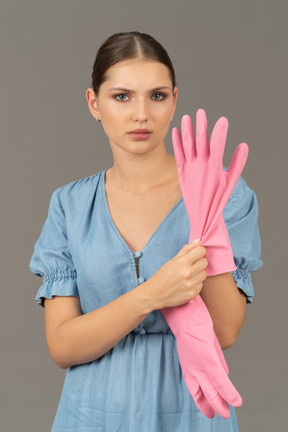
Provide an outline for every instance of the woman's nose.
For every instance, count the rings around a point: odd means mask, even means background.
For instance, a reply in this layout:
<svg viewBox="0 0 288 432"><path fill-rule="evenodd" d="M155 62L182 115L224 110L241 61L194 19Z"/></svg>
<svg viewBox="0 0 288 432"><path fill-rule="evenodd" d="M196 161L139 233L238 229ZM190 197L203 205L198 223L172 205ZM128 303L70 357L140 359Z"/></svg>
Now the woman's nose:
<svg viewBox="0 0 288 432"><path fill-rule="evenodd" d="M148 115L148 109L145 101L143 100L136 100L133 108L133 120L136 121L147 121Z"/></svg>

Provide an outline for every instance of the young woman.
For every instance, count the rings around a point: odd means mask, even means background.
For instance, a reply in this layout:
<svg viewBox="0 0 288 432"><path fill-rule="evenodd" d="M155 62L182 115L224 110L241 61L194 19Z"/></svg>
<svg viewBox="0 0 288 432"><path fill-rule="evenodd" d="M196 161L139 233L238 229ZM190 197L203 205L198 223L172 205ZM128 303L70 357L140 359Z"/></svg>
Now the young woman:
<svg viewBox="0 0 288 432"><path fill-rule="evenodd" d="M175 158L167 152L164 141L176 108L178 94L173 66L165 49L151 36L137 31L113 34L100 47L94 63L91 88L87 89L86 96L90 113L102 126L108 138L113 155L113 166L90 176L59 187L52 194L48 215L31 259L30 268L33 273L44 278L36 297L37 302L45 308L46 336L51 356L61 368L68 369L52 431L146 432L239 431L234 408L230 406L231 416L225 419L216 414L213 418L207 418L198 408L186 387L181 371L175 338L160 310L166 307L180 306L200 294L212 317L214 329L223 350L233 345L245 319L246 303L251 302L254 294L250 273L261 266L260 253L260 240L257 222L258 210L256 196L243 179L239 179L225 208L224 216L233 249L237 270L208 278L205 270L207 266L206 251L198 242L188 245L190 226L181 192Z"/></svg>

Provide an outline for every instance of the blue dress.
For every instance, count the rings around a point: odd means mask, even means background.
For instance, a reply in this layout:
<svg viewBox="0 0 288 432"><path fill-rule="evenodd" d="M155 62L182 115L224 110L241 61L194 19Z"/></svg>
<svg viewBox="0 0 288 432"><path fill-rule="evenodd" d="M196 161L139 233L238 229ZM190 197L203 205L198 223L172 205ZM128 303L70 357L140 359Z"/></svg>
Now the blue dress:
<svg viewBox="0 0 288 432"><path fill-rule="evenodd" d="M231 413L229 420L216 415L213 419L208 419L199 411L186 387L181 371L176 344L176 340L159 309L151 313L131 332L106 353L95 361L70 367L67 371L59 404L52 428L52 432L190 432L239 431L234 408L230 407ZM182 197L169 212L141 251L131 251L112 220L105 193L105 169L91 176L71 182L56 189L52 194L47 218L35 246L29 269L44 280L35 298L42 307L44 298L51 298L55 295L79 297L83 314L90 312L112 301L147 280L168 260L172 259L189 240L190 224ZM261 244L258 228L258 206L255 193L248 187L244 179L240 177L224 210L224 219L229 233L237 270L232 273L237 286L245 292L248 302L252 301L254 294L250 273L263 265L260 258Z"/></svg>

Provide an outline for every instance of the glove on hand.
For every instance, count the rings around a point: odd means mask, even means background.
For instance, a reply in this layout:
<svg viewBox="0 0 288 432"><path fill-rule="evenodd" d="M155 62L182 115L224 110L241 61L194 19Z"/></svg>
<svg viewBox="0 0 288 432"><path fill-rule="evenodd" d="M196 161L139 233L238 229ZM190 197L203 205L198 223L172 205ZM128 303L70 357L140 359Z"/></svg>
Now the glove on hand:
<svg viewBox="0 0 288 432"><path fill-rule="evenodd" d="M184 146L184 151L180 133L176 127L172 132L172 137L180 184L184 201L190 222L190 233L189 244L195 239L200 238L207 251L206 256L209 264L206 269L207 275L218 274L229 271L235 270L235 266L229 237L222 214L225 206L245 164L248 154L248 146L244 143L240 144L236 150L228 170L224 173L222 162L228 126L228 120L223 117L219 119L214 128L211 138L211 145L209 149L208 131L205 110L197 110L197 150L195 143L192 122L188 115L182 117L182 131ZM241 397L228 378L228 368L218 340L214 332L212 320L208 311L199 295L191 301L178 307L161 309L163 314L176 338L180 363L186 385L199 409L209 418L215 416L215 411L224 418L229 417L230 411L227 402L234 406L242 406L242 401Z"/></svg>

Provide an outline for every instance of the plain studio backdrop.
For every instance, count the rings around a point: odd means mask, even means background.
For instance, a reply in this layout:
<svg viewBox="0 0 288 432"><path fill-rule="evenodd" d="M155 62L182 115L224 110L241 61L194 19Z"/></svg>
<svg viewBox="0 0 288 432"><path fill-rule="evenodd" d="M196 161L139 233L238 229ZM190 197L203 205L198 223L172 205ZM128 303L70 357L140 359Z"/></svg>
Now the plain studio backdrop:
<svg viewBox="0 0 288 432"><path fill-rule="evenodd" d="M171 132L173 126L180 128L182 115L189 114L194 124L198 107L206 110L210 135L215 122L222 116L227 116L229 123L224 162L227 167L237 144L245 141L251 150L242 175L257 195L260 209L259 220L264 266L252 276L256 298L247 308L247 320L235 345L225 352L231 379L243 397L243 406L236 410L241 432L286 430L287 390L287 290L286 286L287 204L287 79L288 1L214 0L77 1L73 0L47 1L28 0L24 1L0 1L1 80L1 168L1 375L0 430L7 432L45 432L50 430L57 408L66 371L59 368L49 356L45 338L44 310L33 300L42 281L30 272L29 263L34 246L47 216L50 197L55 189L67 183L93 174L112 165L113 161L108 138L89 112L85 96L86 89L91 86L91 72L97 50L107 37L116 32L137 30L153 35L167 50L174 64L179 91L178 106L165 142L168 150L173 155Z"/></svg>

